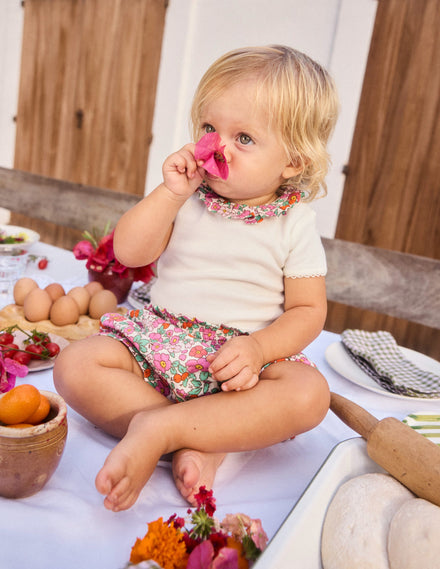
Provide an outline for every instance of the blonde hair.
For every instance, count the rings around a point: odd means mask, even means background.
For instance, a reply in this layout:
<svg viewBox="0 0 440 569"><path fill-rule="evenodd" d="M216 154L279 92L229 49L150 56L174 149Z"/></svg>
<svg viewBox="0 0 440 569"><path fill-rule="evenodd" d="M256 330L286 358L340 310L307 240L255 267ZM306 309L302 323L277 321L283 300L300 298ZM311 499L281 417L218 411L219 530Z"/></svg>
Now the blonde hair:
<svg viewBox="0 0 440 569"><path fill-rule="evenodd" d="M200 133L200 119L204 107L234 84L246 79L257 78L257 87L256 100L258 104L263 104L268 111L270 127L279 133L289 161L296 166L301 167L301 173L283 183L283 187L292 186L306 192L306 201L311 201L317 197L325 195L327 191L325 180L330 163L327 144L336 122L339 106L335 85L327 71L305 54L286 46L271 46L242 48L227 53L212 64L202 78L194 96L191 112L191 122L195 141Z"/></svg>

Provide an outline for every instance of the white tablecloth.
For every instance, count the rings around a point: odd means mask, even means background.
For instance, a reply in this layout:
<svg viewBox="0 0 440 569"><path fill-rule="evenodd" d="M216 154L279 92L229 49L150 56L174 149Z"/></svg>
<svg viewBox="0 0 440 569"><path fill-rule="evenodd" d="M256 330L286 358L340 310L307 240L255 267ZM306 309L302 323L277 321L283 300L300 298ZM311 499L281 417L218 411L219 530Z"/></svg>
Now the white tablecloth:
<svg viewBox="0 0 440 569"><path fill-rule="evenodd" d="M161 516L166 519L175 512L180 516L185 516L188 506L174 486L169 463L161 461L133 508L125 512L113 513L106 510L94 485L95 476L117 441L96 428L69 408L68 413L68 439L59 467L45 487L37 495L16 501L0 498L0 569L45 569L52 568L75 569L122 569L128 560L134 540L146 533L147 523ZM261 520L269 537L273 536L330 452L339 442L357 435L330 411L324 421L312 431L263 450L229 455L220 468L214 487L218 515L242 512ZM325 360L325 349L340 337L324 331L305 352L318 366L327 379L332 390L363 406L378 418L394 416L402 420L409 412L440 409L440 402L414 401L380 395L353 384L332 370ZM48 255L49 267L40 272L35 264L28 266L27 273L44 286L50 282L62 282L67 289L88 282L83 263L75 260L72 253L39 243L33 247L32 253ZM18 382L29 382L41 389L54 390L51 370L33 373Z"/></svg>

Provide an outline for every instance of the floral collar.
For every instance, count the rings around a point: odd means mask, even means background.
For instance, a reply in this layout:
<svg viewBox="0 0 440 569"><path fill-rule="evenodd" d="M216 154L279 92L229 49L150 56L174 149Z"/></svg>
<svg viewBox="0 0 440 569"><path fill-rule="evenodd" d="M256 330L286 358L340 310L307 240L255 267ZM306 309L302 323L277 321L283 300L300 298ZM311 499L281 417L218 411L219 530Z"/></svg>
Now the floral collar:
<svg viewBox="0 0 440 569"><path fill-rule="evenodd" d="M206 183L202 183L197 190L198 197L204 202L209 211L215 212L230 219L239 219L248 224L260 223L267 218L278 216L285 215L289 209L299 202L304 195L303 193L291 187L286 188L280 196L270 203L258 206L249 206L245 204L238 204L231 202L215 193Z"/></svg>

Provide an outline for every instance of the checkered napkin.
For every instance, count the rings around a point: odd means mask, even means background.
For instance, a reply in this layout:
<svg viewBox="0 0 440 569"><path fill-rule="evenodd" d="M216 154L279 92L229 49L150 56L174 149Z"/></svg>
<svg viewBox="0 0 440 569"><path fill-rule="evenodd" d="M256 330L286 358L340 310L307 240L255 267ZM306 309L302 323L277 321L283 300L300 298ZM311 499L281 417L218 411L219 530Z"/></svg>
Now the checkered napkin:
<svg viewBox="0 0 440 569"><path fill-rule="evenodd" d="M387 331L370 332L348 329L343 332L341 336L343 346L352 359L371 377L382 387L388 391L407 396L422 398L440 398L440 377L430 372L421 369L405 358L392 335Z"/></svg>

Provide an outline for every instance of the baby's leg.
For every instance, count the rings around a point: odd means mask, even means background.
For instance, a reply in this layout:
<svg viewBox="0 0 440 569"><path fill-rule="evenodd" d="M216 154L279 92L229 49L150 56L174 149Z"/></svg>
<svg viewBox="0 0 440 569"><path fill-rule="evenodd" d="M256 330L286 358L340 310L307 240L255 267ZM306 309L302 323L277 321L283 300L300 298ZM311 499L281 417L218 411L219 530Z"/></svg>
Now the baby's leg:
<svg viewBox="0 0 440 569"><path fill-rule="evenodd" d="M329 406L329 391L326 381L316 369L298 362L280 362L265 369L258 384L253 389L237 392L223 392L191 400L171 406L160 406L137 414L130 424L126 435L110 454L98 478L113 469L115 464L131 462L134 455L147 449L158 459L163 454L183 449L198 450L199 472L204 472L207 459L212 462L211 452L221 456L223 453L258 449L280 442L314 427L324 418ZM132 484L128 477L120 478L120 483L114 485L106 500L106 505L115 511L128 508L134 503L142 487L142 478L147 481L152 471L137 472L131 470ZM182 473L185 469L182 459L188 460L188 450L177 455L173 471ZM197 488L202 482L203 474L192 487Z"/></svg>
<svg viewBox="0 0 440 569"><path fill-rule="evenodd" d="M57 390L69 405L90 421L115 437L121 438L125 436L130 423L138 412L172 404L144 380L142 371L126 347L120 342L105 336L97 336L71 344L58 355L54 369L54 382ZM121 458L110 456L108 460L108 468L101 471L96 481L97 490L107 496L114 487L122 488L128 483L136 497L155 468L161 455L160 445L153 445L158 438L154 436L150 439L140 437L136 448L128 448L124 458L124 446L121 447ZM105 505L112 508L111 502ZM133 431L137 425L133 422Z"/></svg>
<svg viewBox="0 0 440 569"><path fill-rule="evenodd" d="M54 383L57 390L70 406L93 423L115 437L121 438L125 435L132 417L139 411L171 403L146 382L139 366L129 351L122 343L107 336L94 336L71 344L59 354L54 367Z"/></svg>

